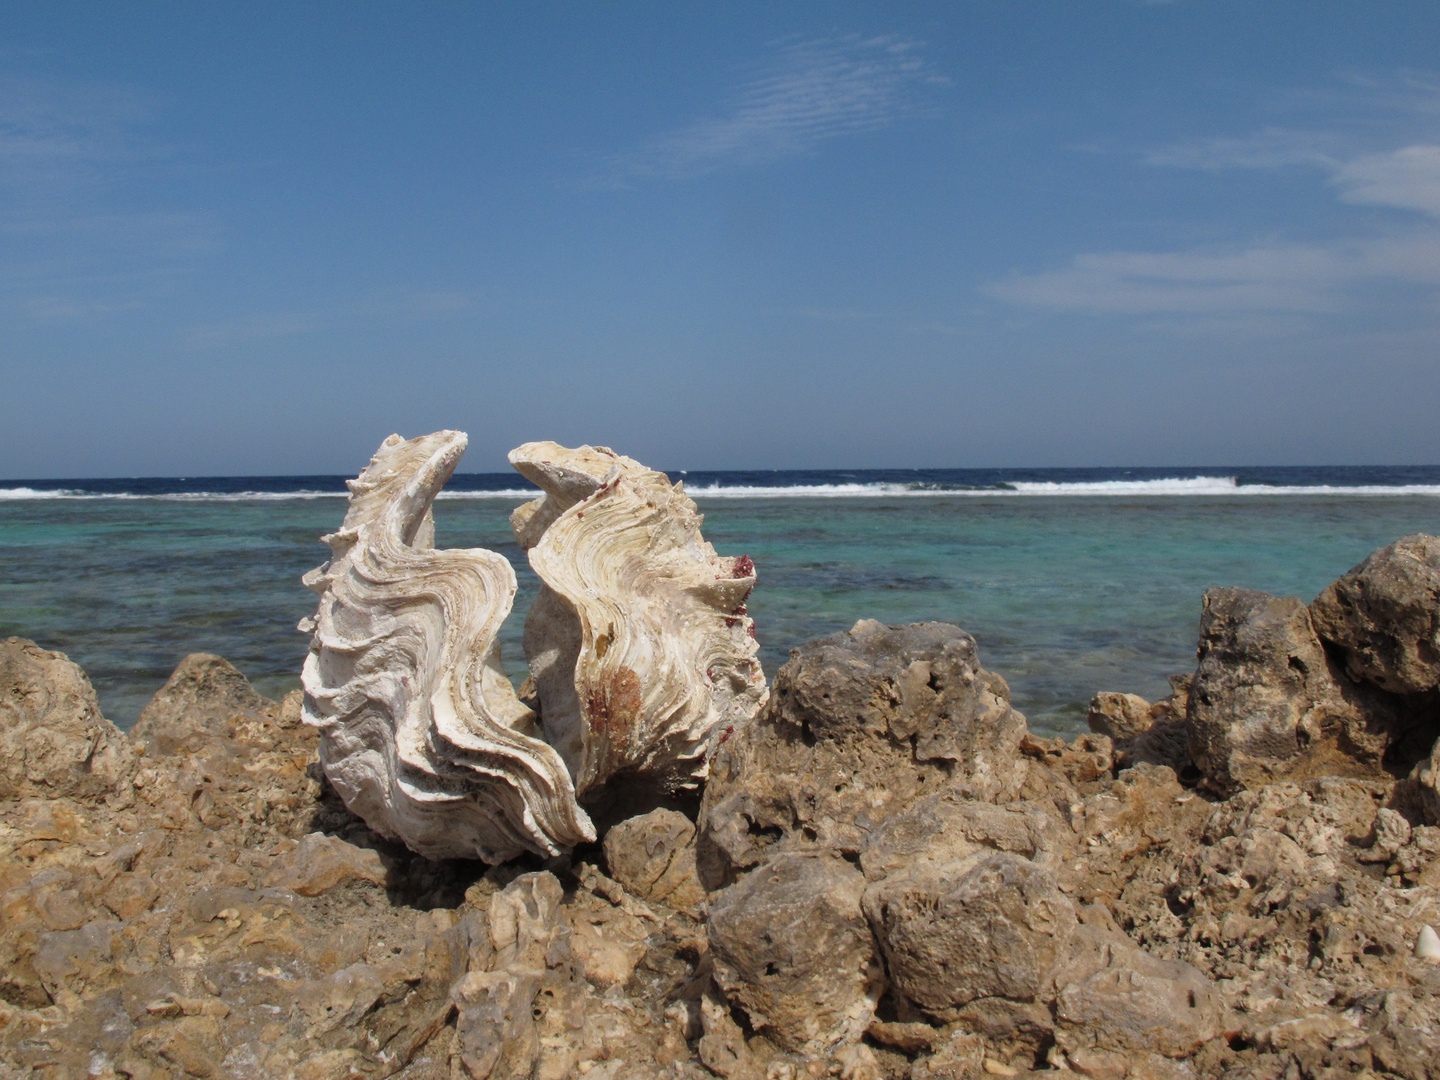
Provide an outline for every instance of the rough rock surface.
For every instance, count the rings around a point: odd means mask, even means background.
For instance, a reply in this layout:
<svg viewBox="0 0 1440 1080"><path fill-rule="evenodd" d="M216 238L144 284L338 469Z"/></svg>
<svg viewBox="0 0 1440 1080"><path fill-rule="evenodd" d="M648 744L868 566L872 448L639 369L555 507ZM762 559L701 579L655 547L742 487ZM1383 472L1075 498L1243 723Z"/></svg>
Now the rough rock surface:
<svg viewBox="0 0 1440 1080"><path fill-rule="evenodd" d="M866 892L866 908L881 943L897 994L941 1022L960 1018L960 1008L979 998L1005 998L1022 1003L1053 998L1053 972L1078 924L1072 902L1060 892L1055 876L1022 856L997 851L939 863L922 860L886 877Z"/></svg>
<svg viewBox="0 0 1440 1080"><path fill-rule="evenodd" d="M630 892L644 899L662 902L693 917L698 917L705 898L696 873L694 824L682 813L662 807L640 816L623 821L610 829L603 840L606 861L613 877Z"/></svg>
<svg viewBox="0 0 1440 1080"><path fill-rule="evenodd" d="M132 742L142 742L154 753L174 753L183 750L185 741L209 734L230 735L239 724L262 722L275 717L276 705L259 695L240 672L226 660L213 654L197 653L184 658L164 685L142 711L129 735Z"/></svg>
<svg viewBox="0 0 1440 1080"><path fill-rule="evenodd" d="M842 859L818 854L781 854L715 896L706 919L717 984L745 1010L752 1026L771 1035L786 1049L821 1051L840 1042L855 1042L868 1026L885 983L874 941L860 904L866 881L858 869Z"/></svg>
<svg viewBox="0 0 1440 1080"><path fill-rule="evenodd" d="M1223 794L1281 779L1336 774L1384 776L1382 761L1394 738L1395 720L1374 694L1370 696L1378 708L1362 709L1363 694L1334 667L1314 629L1308 610L1300 600L1240 589L1210 589L1205 595L1200 627L1199 662L1188 698L1189 749L1209 786Z"/></svg>
<svg viewBox="0 0 1440 1080"><path fill-rule="evenodd" d="M134 753L122 734L101 715L95 694L82 670L62 653L47 651L22 638L0 640L0 798L67 797L88 801L126 798L124 782L134 770Z"/></svg>
<svg viewBox="0 0 1440 1080"><path fill-rule="evenodd" d="M430 862L374 835L324 786L296 695L233 723L178 714L176 754L131 744L99 717L83 673L57 655L11 641L0 685L0 736L29 753L0 796L0 1077L152 1080L527 1077L914 1080L1069 1073L1098 1078L1325 1080L1346 1076L1440 1078L1440 829L1434 815L1438 750L1406 778L1373 768L1372 748L1336 738L1329 753L1339 772L1247 773L1255 786L1220 794L1184 754L1159 764L1140 743L1187 721L1183 678L1138 736L1037 739L1000 706L969 711L906 692L891 674L931 664L939 700L967 683L1003 700L956 629L865 626L800 650L778 679L793 695L725 740L735 751L693 838L683 815L661 810L614 826L605 843L547 863ZM1239 666L1231 685L1261 701L1310 692L1278 665ZM713 845L720 885L701 900L687 861L696 843ZM1343 698L1366 725L1387 723L1399 694ZM864 765L863 786L820 787L825 763ZM965 732L966 756L937 763L914 751L955 736ZM77 772L74 736L122 767ZM866 641L882 631L904 652L888 667ZM726 806L775 815L725 821Z"/></svg>
<svg viewBox="0 0 1440 1080"><path fill-rule="evenodd" d="M1416 533L1375 552L1321 593L1309 608L1318 634L1340 651L1350 678L1367 681L1396 694L1426 693L1440 688L1440 538Z"/></svg>
<svg viewBox="0 0 1440 1080"><path fill-rule="evenodd" d="M1117 740L1135 737L1150 728L1154 721L1149 702L1135 694L1110 692L1100 692L1095 695L1090 704L1087 714L1087 723L1091 731L1108 736Z"/></svg>
<svg viewBox="0 0 1440 1080"><path fill-rule="evenodd" d="M1025 718L1012 708L1004 679L979 667L974 639L956 627L935 623L892 628L866 619L848 631L798 649L776 678L769 703L753 723L735 726L714 753L699 822L698 859L702 883L714 890L779 852L825 851L853 858L861 852L867 832L932 792L951 786L984 801L1014 795L1027 772L1018 750L1025 733Z"/></svg>

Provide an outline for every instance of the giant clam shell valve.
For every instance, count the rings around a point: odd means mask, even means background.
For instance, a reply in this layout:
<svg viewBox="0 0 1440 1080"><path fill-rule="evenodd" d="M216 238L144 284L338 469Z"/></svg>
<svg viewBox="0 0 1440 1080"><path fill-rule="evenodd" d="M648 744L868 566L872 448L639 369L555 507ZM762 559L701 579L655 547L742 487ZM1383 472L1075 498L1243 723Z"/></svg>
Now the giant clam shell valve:
<svg viewBox="0 0 1440 1080"><path fill-rule="evenodd" d="M442 431L408 440L392 434L350 486L348 510L339 530L324 537L332 558L303 579L321 597L316 614L299 625L313 637L302 675L305 720L321 731L321 768L348 808L375 830L430 858L479 858L494 863L527 851L553 856L596 836L585 808L616 785L649 785L660 791L695 786L703 777L712 740L758 712L768 693L745 601L756 580L749 557L720 557L700 533L702 517L679 483L605 447L566 448L551 442L527 443L509 454L512 465L544 493L512 513L512 530L543 585L524 622L524 649L539 701L539 716L519 699L501 664L498 636L518 589L514 570L501 554L484 549L435 549L432 506L468 443L464 432Z"/></svg>

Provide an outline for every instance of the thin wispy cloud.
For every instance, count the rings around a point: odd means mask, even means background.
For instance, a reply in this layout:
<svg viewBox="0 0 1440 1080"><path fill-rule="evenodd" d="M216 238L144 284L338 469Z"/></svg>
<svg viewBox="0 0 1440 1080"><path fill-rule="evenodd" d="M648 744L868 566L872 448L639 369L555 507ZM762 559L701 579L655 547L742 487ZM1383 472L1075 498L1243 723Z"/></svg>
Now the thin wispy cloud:
<svg viewBox="0 0 1440 1080"><path fill-rule="evenodd" d="M619 183L645 178L682 179L729 167L761 164L810 152L824 141L881 129L924 110L923 87L947 83L920 55L918 43L891 36L849 37L787 42L777 47L775 57L760 74L737 89L728 105L716 114L663 134L632 151L607 160L604 178Z"/></svg>
<svg viewBox="0 0 1440 1080"><path fill-rule="evenodd" d="M1199 139L1151 150L1144 157L1145 164L1198 169L1215 172L1237 168L1269 169L1297 165L1325 167L1336 163L1348 140L1337 134L1269 127L1246 137Z"/></svg>
<svg viewBox="0 0 1440 1080"><path fill-rule="evenodd" d="M183 347L200 350L218 350L263 340L285 339L340 332L343 328L411 325L473 314L480 309L480 298L475 294L461 291L391 290L373 294L354 303L317 310L258 313L235 319L189 326L177 332L177 340Z"/></svg>
<svg viewBox="0 0 1440 1080"><path fill-rule="evenodd" d="M65 85L10 75L0 75L0 185L14 198L29 200L56 195L56 184L65 190L84 183L103 183L112 178L117 168L140 158L148 152L137 143L134 130L152 118L154 107L144 96L124 88Z"/></svg>
<svg viewBox="0 0 1440 1080"><path fill-rule="evenodd" d="M1332 181L1341 192L1342 200L1352 203L1378 205L1417 211L1440 219L1440 145L1411 145L1385 154L1365 155L1335 167Z"/></svg>
<svg viewBox="0 0 1440 1080"><path fill-rule="evenodd" d="M74 321L132 310L169 289L198 257L216 247L218 229L204 211L155 204L152 182L170 168L172 152L150 135L159 107L145 95L125 87L59 83L0 73L0 310L43 322Z"/></svg>
<svg viewBox="0 0 1440 1080"><path fill-rule="evenodd" d="M987 294L1019 304L1062 310L1117 314L1216 314L1245 312L1318 313L1341 310L1347 302L1346 290L1370 281L1386 281L1423 286L1440 285L1440 231L1428 229L1415 236L1331 245L1267 245L1232 252L1194 251L1156 253L1118 252L1078 255L1067 268L1018 276L987 286Z"/></svg>
<svg viewBox="0 0 1440 1080"><path fill-rule="evenodd" d="M1222 172L1231 169L1266 170L1300 167L1318 171L1340 202L1407 212L1377 235L1373 221L1358 222L1352 234L1304 244L1270 241L1217 249L1158 252L1115 251L1077 255L1068 266L993 282L984 291L994 297L1026 306L1101 314L1225 316L1239 314L1303 315L1345 310L1364 289L1378 283L1418 287L1429 295L1440 282L1440 138L1433 138L1440 106L1440 85L1412 75L1398 85L1377 80L1362 84L1350 113L1374 111L1382 100L1390 115L1364 129L1337 123L1331 130L1269 127L1245 137L1193 140L1153 150L1141 159L1148 165ZM1374 140L1387 134L1403 145L1377 148Z"/></svg>

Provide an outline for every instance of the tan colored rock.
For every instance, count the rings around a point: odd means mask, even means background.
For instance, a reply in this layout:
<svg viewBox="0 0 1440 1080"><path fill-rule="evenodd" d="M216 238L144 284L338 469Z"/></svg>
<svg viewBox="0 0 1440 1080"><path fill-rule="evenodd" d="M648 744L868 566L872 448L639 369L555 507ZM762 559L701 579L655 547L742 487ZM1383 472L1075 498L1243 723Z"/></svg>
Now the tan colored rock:
<svg viewBox="0 0 1440 1080"><path fill-rule="evenodd" d="M355 1025L377 1002L385 988L379 972L368 964L355 962L324 979L307 981L299 987L297 996L308 1022L306 1036L313 1039L339 1028Z"/></svg>
<svg viewBox="0 0 1440 1080"><path fill-rule="evenodd" d="M930 794L951 788L983 802L1015 797L1028 769L1018 750L1025 733L1025 718L1011 708L1005 680L979 666L974 639L956 627L935 622L895 628L864 620L850 630L799 648L777 675L769 704L753 724L738 726L715 751L698 823L697 862L702 884L711 889L725 885L750 868L781 852L824 851L854 857L862 850L869 832Z"/></svg>
<svg viewBox="0 0 1440 1080"><path fill-rule="evenodd" d="M1309 607L1318 634L1341 651L1348 675L1397 694L1425 693L1440 688L1440 537L1416 533L1378 550L1322 592Z"/></svg>
<svg viewBox="0 0 1440 1080"><path fill-rule="evenodd" d="M911 1080L979 1080L984 1076L994 1074L984 1069L985 1055L985 1041L980 1035L962 1030L956 1030L949 1038L938 1045L933 1053L920 1057L915 1061L909 1074Z"/></svg>
<svg viewBox="0 0 1440 1080"><path fill-rule="evenodd" d="M754 1028L765 1030L788 1049L815 1051L837 1043L857 1041L869 1024L885 981L861 904L864 876L844 860L825 856L787 855L777 857L711 898L707 923L717 982L729 997L747 1012Z"/></svg>
<svg viewBox="0 0 1440 1080"><path fill-rule="evenodd" d="M631 979L637 966L646 953L650 927L642 920L592 894L588 894L588 899L577 898L567 911L571 928L569 947L581 964L587 978L601 988L626 985Z"/></svg>
<svg viewBox="0 0 1440 1080"><path fill-rule="evenodd" d="M455 984L451 994L459 1010L456 1029L461 1061L470 1080L521 1080L529 1077L540 1052L539 1040L531 1012L533 1001L540 982L540 972L517 972L506 970L493 972L469 972Z"/></svg>
<svg viewBox="0 0 1440 1080"><path fill-rule="evenodd" d="M127 797L128 782L135 769L133 751L123 735L101 715L95 693L83 671L62 653L45 651L26 639L10 638L0 641L0 799L68 797L90 802Z"/></svg>
<svg viewBox="0 0 1440 1080"><path fill-rule="evenodd" d="M1018 854L1031 860L1048 855L1052 861L1069 850L1070 829L1058 819L1052 807L1042 802L1017 802L999 805L969 801L954 792L922 798L911 810L887 820L869 835L859 862L868 880L878 881L914 865L926 866L959 859L987 849Z"/></svg>
<svg viewBox="0 0 1440 1080"><path fill-rule="evenodd" d="M697 1053L704 1066L716 1075L731 1080L758 1080L762 1074L758 1069L740 1028L731 1015L729 1005L719 996L706 994L700 1001L703 1034L697 1044Z"/></svg>
<svg viewBox="0 0 1440 1080"><path fill-rule="evenodd" d="M387 883L387 870L378 853L372 849L361 848L334 837L314 832L302 838L298 846L277 859L274 868L265 879L266 886L289 889L303 896L318 896L348 881L359 880L382 886Z"/></svg>
<svg viewBox="0 0 1440 1080"><path fill-rule="evenodd" d="M129 734L131 739L146 744L151 754L177 753L200 732L221 736L230 736L237 724L256 719L274 720L280 712L277 704L257 693L242 673L220 656L198 652L185 657L143 710Z"/></svg>
<svg viewBox="0 0 1440 1080"><path fill-rule="evenodd" d="M1153 722L1151 703L1137 695L1125 693L1101 692L1092 697L1086 719L1091 731L1117 740L1133 738L1149 728Z"/></svg>
<svg viewBox="0 0 1440 1080"><path fill-rule="evenodd" d="M1053 971L1078 923L1072 902L1059 891L1052 876L1020 856L986 852L939 864L920 862L871 886L865 893L865 910L878 937L896 993L937 1020L957 1020L960 1008L979 998L1005 998L1023 1003L1053 999Z"/></svg>
<svg viewBox="0 0 1440 1080"><path fill-rule="evenodd" d="M630 892L652 902L663 903L692 917L698 917L705 897L695 870L695 826L682 813L659 807L647 814L626 820L612 827L605 835L604 850L611 875Z"/></svg>
<svg viewBox="0 0 1440 1080"><path fill-rule="evenodd" d="M560 907L564 897L563 888L553 874L542 871L521 875L492 897L489 906L488 931L493 958L489 964L494 969L543 970L546 965L545 958L560 929Z"/></svg>
<svg viewBox="0 0 1440 1080"><path fill-rule="evenodd" d="M1314 630L1307 608L1300 601L1242 589L1211 589L1205 594L1197 669L1189 694L1187 719L1191 754L1209 786L1224 794L1286 778L1301 779L1322 775L1383 776L1382 759L1397 735L1398 720L1374 694L1367 701L1334 670Z"/></svg>
<svg viewBox="0 0 1440 1080"><path fill-rule="evenodd" d="M1224 1011L1222 1000L1212 982L1187 963L1156 958L1133 944L1117 932L1082 926L1070 943L1069 955L1054 976L1059 985L1054 1011L1061 1031L1057 1039L1068 1046L1089 1045L1111 1050L1153 1052L1175 1058L1188 1056L1219 1033Z"/></svg>

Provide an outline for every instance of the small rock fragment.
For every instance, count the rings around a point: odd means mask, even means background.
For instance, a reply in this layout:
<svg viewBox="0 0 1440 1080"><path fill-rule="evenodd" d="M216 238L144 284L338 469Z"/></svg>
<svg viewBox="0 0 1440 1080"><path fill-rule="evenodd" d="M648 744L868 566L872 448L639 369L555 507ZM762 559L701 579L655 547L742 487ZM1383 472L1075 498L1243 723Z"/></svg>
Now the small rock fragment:
<svg viewBox="0 0 1440 1080"><path fill-rule="evenodd" d="M975 1080L982 1075L985 1058L985 1044L983 1038L978 1034L958 1030L943 1042L929 1055L918 1058L911 1067L910 1080Z"/></svg>
<svg viewBox="0 0 1440 1080"><path fill-rule="evenodd" d="M1382 808L1376 813L1369 849L1357 852L1357 858L1363 862L1388 862L1411 840L1412 830L1407 820L1400 813L1388 808Z"/></svg>
<svg viewBox="0 0 1440 1080"><path fill-rule="evenodd" d="M507 971L485 972L470 971L452 987L452 997L459 1010L456 1027L461 1060L472 1080L517 1080L530 1075L541 1049L532 1014L532 1004L540 983L540 973Z"/></svg>

